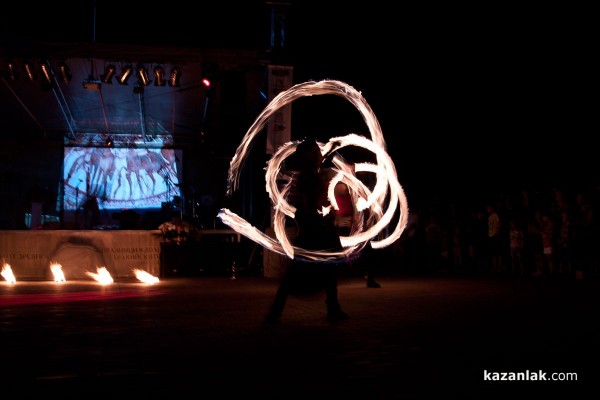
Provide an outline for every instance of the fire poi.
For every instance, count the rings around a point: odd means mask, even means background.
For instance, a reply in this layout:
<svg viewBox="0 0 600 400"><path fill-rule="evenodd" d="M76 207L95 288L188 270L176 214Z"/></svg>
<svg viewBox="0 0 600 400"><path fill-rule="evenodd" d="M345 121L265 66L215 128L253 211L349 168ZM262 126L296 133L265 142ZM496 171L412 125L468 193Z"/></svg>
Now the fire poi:
<svg viewBox="0 0 600 400"><path fill-rule="evenodd" d="M224 224L267 249L292 258L296 257L315 262L329 262L357 256L368 243L374 249L383 248L392 244L400 237L406 226L408 215L408 205L404 191L398 180L394 163L386 151L386 145L379 122L361 93L344 82L333 80L304 82L278 94L260 114L245 135L230 163L228 179L228 195L238 189L240 172L254 140L277 110L303 96L333 94L341 97L353 104L361 114L370 132L370 138L353 133L329 139L326 143L318 143L324 158L331 156L334 176L329 183L328 197L332 207L321 211L325 215L338 207L332 190L338 182L343 182L350 188L356 208L361 217L354 220L350 235L341 237L343 251L314 251L293 246L285 232L285 218L295 218L295 209L287 200L286 196L292 183L291 178L280 188L279 182L284 178L280 172L283 163L287 157L293 154L299 141L287 142L279 148L267 163L265 178L267 191L274 210L273 223L275 238L269 236L229 209L223 207L217 215ZM357 146L374 154L377 163L365 162L349 164L335 152L346 146ZM376 179L374 186L368 186L356 176L360 172L372 173Z"/></svg>

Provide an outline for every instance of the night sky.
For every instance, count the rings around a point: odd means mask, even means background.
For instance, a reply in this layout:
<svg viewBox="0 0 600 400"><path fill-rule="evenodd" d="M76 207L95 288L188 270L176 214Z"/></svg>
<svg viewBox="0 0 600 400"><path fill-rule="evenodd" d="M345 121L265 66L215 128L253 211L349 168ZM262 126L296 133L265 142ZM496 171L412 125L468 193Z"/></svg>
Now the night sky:
<svg viewBox="0 0 600 400"><path fill-rule="evenodd" d="M284 57L294 68L294 81L333 79L344 81L362 92L380 121L389 151L396 163L400 179L409 196L424 197L435 191L455 195L466 189L469 193L499 189L516 190L523 186L586 185L597 179L596 154L593 143L599 125L590 118L594 106L589 100L596 97L597 78L592 76L592 28L589 10L525 6L494 5L459 7L370 2L354 6L337 7L318 2L307 1L291 5L285 21ZM80 1L71 6L54 3L31 6L13 1L3 6L2 33L31 38L42 36L48 40L178 46L249 48L270 48L270 15L264 1L213 4L161 3L160 7L137 2L126 5L103 1ZM367 131L357 110L336 96L326 98L306 98L294 105L294 135L302 136L313 133L323 136Z"/></svg>

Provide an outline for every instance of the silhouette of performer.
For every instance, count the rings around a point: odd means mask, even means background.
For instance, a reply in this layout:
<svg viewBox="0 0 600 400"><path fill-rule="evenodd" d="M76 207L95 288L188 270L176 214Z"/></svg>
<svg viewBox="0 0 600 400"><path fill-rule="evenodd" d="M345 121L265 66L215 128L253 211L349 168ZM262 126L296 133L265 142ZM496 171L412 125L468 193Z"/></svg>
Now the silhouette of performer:
<svg viewBox="0 0 600 400"><path fill-rule="evenodd" d="M85 225L86 229L89 229L98 226L100 223L100 211L99 207L98 200L95 196L89 196L86 201L83 205L85 221Z"/></svg>
<svg viewBox="0 0 600 400"><path fill-rule="evenodd" d="M297 169L289 197L290 203L296 207L295 220L298 228L296 237L292 241L295 246L310 250L341 250L342 248L335 224L335 216L333 212L323 217L321 211L323 206L329 205L327 198L327 187L321 172L321 166L323 159L318 143L312 139L305 139L297 147L293 157L297 163ZM294 258L283 277L270 310L265 321L269 323L279 322L288 295L297 293L294 291L317 287L325 290L327 310L327 319L332 322L348 319L348 315L342 311L338 301L337 278L339 264L333 263L325 263L311 262Z"/></svg>
<svg viewBox="0 0 600 400"><path fill-rule="evenodd" d="M335 224L339 236L348 236L350 235L355 212L349 188L345 183L339 182L335 187L334 194L339 208L336 213ZM374 270L373 266L376 262L373 257L368 257L371 253L371 251L367 251L366 262L364 259L358 262L359 267L364 270L365 281L368 288L381 288L381 284L375 280ZM354 269L354 264L352 260L348 260L347 265L350 270Z"/></svg>

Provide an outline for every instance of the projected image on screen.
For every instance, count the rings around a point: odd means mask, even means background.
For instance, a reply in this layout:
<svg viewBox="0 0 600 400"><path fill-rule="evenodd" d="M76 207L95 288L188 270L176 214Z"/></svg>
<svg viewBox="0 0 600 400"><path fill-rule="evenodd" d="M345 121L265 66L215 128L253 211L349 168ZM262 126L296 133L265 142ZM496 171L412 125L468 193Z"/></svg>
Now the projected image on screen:
<svg viewBox="0 0 600 400"><path fill-rule="evenodd" d="M113 148L103 147L65 147L63 168L64 190L64 210L79 210L89 199L96 199L101 209L143 209L160 208L163 203L172 201L174 197L180 196L180 171L181 150L172 149Z"/></svg>

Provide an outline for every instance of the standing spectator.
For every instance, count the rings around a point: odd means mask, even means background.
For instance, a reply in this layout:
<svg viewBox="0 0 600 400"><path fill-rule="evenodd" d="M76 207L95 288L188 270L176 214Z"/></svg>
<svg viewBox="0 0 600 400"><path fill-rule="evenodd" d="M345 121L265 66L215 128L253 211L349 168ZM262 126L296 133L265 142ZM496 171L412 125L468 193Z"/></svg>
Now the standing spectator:
<svg viewBox="0 0 600 400"><path fill-rule="evenodd" d="M564 211L566 212L570 212L570 206L566 198L563 190L559 188L554 188L553 193L554 197L551 203L551 212L554 218L559 218L560 214Z"/></svg>
<svg viewBox="0 0 600 400"><path fill-rule="evenodd" d="M575 239L573 244L574 260L574 266L576 271L576 275L584 276L593 270L593 261L595 257L597 241L595 239L594 230L594 208L592 203L584 192L581 192L576 194L576 205L574 223L572 229Z"/></svg>
<svg viewBox="0 0 600 400"><path fill-rule="evenodd" d="M526 240L526 247L529 251L530 256L534 269L532 275L537 277L542 275L544 262L542 233L543 227L542 214L541 210L535 209L532 217L528 222Z"/></svg>
<svg viewBox="0 0 600 400"><path fill-rule="evenodd" d="M451 204L449 208L449 223L448 229L449 239L448 237L449 245L449 253L450 260L449 264L452 269L453 267L454 272L463 272L464 266L464 230L463 221L460 213L455 204Z"/></svg>
<svg viewBox="0 0 600 400"><path fill-rule="evenodd" d="M402 260L406 267L410 272L414 272L418 267L421 260L420 256L423 254L422 248L423 236L420 221L421 210L412 210L408 216L407 225L401 238L398 242L401 249Z"/></svg>
<svg viewBox="0 0 600 400"><path fill-rule="evenodd" d="M523 231L514 218L510 220L509 231L510 254L511 262L511 272L513 276L517 275L521 277L525 276L524 260L523 253L525 236Z"/></svg>
<svg viewBox="0 0 600 400"><path fill-rule="evenodd" d="M442 249L443 239L442 241L443 230L435 215L429 215L429 221L425 228L426 261L426 267L429 272L438 272L442 265Z"/></svg>
<svg viewBox="0 0 600 400"><path fill-rule="evenodd" d="M334 193L338 207L338 209L335 214L335 225L340 236L349 236L352 232L352 228L356 211L352 200L352 196L348 187L345 183L339 182L335 185ZM357 262L362 267L366 281L367 288L381 288L381 284L375 280L374 269L377 263L373 257L368 257L374 252L368 246L365 250L366 255L363 255L362 259ZM348 260L348 269L353 270L353 260Z"/></svg>
<svg viewBox="0 0 600 400"><path fill-rule="evenodd" d="M501 225L501 219L494 206L490 203L485 207L488 215L487 221L488 231L488 259L489 263L488 270L491 266L491 272L496 273L502 272L502 248Z"/></svg>
<svg viewBox="0 0 600 400"><path fill-rule="evenodd" d="M554 261L555 253L554 249L555 245L554 222L548 213L544 213L542 216L542 240L543 248L544 268L542 271L542 276L546 270L551 277L554 273Z"/></svg>
<svg viewBox="0 0 600 400"><path fill-rule="evenodd" d="M471 272L476 273L481 273L485 266L487 251L486 247L487 237L487 222L483 210L478 207L471 212L466 231L465 239L468 251L467 251Z"/></svg>
<svg viewBox="0 0 600 400"><path fill-rule="evenodd" d="M560 274L571 274L573 270L571 249L572 247L572 234L570 216L567 211L562 211L560 214L560 223L558 241L558 252L559 270Z"/></svg>

